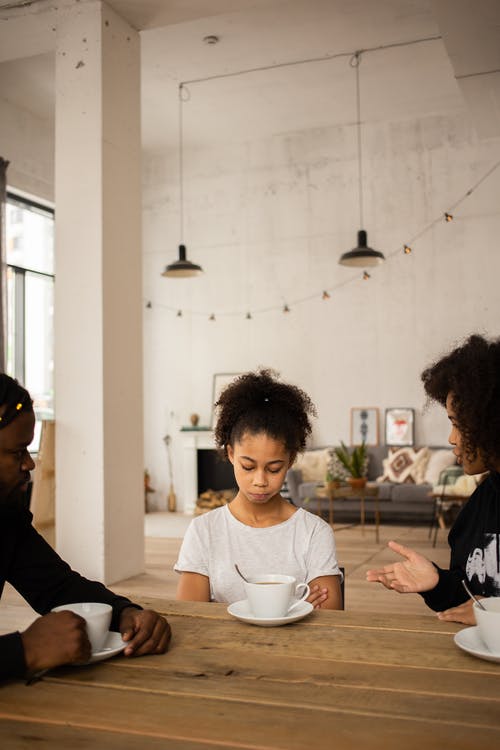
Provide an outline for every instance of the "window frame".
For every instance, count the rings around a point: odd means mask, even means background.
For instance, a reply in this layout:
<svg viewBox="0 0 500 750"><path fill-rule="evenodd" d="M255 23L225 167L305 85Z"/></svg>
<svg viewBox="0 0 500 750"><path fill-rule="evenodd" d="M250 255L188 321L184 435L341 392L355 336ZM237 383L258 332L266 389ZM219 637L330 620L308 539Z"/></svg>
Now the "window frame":
<svg viewBox="0 0 500 750"><path fill-rule="evenodd" d="M10 374L24 384L26 379L26 341L27 337L26 322L26 284L27 276L52 280L53 287L55 287L56 274L35 269L28 266L20 266L10 262L5 257L5 267L7 272L13 272L12 280L14 296L13 322L7 318L7 323L12 333L14 348L12 355L11 365L15 371ZM6 191L6 204L17 207L23 210L32 210L39 213L55 222L55 209L42 203L9 190ZM52 411L55 411L55 394L53 391L53 398ZM37 453L38 445L33 445L31 450ZM9 309L8 302L6 308L7 316ZM37 422L42 418L37 415Z"/></svg>

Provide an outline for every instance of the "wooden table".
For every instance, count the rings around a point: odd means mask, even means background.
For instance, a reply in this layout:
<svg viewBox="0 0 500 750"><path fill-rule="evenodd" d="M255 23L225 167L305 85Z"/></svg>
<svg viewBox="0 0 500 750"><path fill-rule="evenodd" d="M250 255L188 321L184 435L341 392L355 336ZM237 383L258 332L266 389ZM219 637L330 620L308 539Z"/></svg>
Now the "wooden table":
<svg viewBox="0 0 500 750"><path fill-rule="evenodd" d="M15 681L0 687L0 746L9 750L29 748L113 750L202 750L235 748L253 750L355 750L367 748L381 750L458 750L500 747L500 666L465 654L455 646L452 636L460 627L439 622L433 617L363 615L349 612L316 611L303 621L287 626L268 629L240 623L227 614L225 605L159 601L142 602L168 615L174 634L169 654L130 660L120 656L91 666L59 669L29 687Z"/></svg>

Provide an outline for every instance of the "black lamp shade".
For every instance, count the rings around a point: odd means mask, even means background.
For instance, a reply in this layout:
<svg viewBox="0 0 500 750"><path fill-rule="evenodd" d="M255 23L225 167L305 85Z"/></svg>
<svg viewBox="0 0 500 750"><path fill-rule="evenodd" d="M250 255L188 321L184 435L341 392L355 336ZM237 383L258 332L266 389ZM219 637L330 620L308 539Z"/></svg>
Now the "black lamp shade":
<svg viewBox="0 0 500 750"><path fill-rule="evenodd" d="M365 230L358 230L358 246L347 252L342 255L339 261L340 265L363 267L379 265L386 260L382 252L370 248L367 244L367 234Z"/></svg>
<svg viewBox="0 0 500 750"><path fill-rule="evenodd" d="M186 255L186 246L182 243L179 247L179 259L166 266L162 276L174 278L191 277L200 275L203 271L202 267L187 260Z"/></svg>

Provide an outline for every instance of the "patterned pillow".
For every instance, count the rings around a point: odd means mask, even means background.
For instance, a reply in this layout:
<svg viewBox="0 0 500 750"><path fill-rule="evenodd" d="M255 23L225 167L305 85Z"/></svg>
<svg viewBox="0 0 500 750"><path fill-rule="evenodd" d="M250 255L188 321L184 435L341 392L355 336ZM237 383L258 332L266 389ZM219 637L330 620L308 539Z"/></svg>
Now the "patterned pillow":
<svg viewBox="0 0 500 750"><path fill-rule="evenodd" d="M382 476L377 478L377 482L413 483L417 484L424 483L425 471L429 457L429 449L426 447L416 450L410 447L404 447L390 452L387 458L382 461L384 472Z"/></svg>

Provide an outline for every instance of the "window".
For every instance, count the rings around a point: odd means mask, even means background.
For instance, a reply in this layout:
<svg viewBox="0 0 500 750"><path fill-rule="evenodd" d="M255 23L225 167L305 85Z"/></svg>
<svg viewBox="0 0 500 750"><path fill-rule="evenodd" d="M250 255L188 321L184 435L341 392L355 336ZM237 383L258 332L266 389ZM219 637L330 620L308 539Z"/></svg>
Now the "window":
<svg viewBox="0 0 500 750"><path fill-rule="evenodd" d="M54 388L53 384L54 352L53 318L54 314L54 211L8 192L6 208L7 317L7 339L6 346L7 372L18 379L30 392L34 400L37 424L31 450L38 450L41 419L54 418Z"/></svg>

